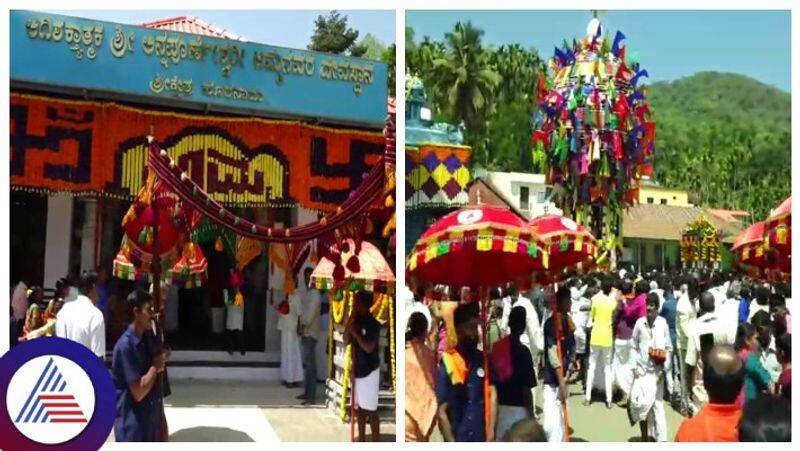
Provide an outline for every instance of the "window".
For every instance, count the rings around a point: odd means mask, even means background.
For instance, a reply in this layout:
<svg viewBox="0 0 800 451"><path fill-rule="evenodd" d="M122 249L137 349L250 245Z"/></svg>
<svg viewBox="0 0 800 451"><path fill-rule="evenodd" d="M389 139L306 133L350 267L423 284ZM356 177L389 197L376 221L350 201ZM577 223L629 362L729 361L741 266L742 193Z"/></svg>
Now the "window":
<svg viewBox="0 0 800 451"><path fill-rule="evenodd" d="M660 199L660 204L663 205L667 205L667 199Z"/></svg>
<svg viewBox="0 0 800 451"><path fill-rule="evenodd" d="M537 194L537 202L541 204L545 203L547 198L547 195L545 191L538 191Z"/></svg>
<svg viewBox="0 0 800 451"><path fill-rule="evenodd" d="M652 197L648 197L647 199L647 203L649 204L653 204L654 202L654 198Z"/></svg>
<svg viewBox="0 0 800 451"><path fill-rule="evenodd" d="M521 186L519 189L520 209L525 210L529 210L529 187L525 186Z"/></svg>

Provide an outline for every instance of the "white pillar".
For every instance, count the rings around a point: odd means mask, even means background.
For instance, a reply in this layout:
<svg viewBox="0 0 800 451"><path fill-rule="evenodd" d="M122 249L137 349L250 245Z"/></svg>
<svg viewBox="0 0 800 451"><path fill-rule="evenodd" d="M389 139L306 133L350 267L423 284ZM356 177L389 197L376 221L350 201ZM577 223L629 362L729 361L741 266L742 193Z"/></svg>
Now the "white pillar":
<svg viewBox="0 0 800 451"><path fill-rule="evenodd" d="M283 290L283 286L285 278L283 271L277 268L273 262L268 261L268 284L265 314L265 355L268 356L272 353L280 356L281 337L280 333L277 329L279 314L277 310L278 305L283 301L285 294ZM282 223L275 223L274 227L278 228L282 227ZM267 247L264 252L269 252Z"/></svg>
<svg viewBox="0 0 800 451"><path fill-rule="evenodd" d="M97 199L93 198L87 198L82 200L85 206L84 222L82 227L81 242L81 271L94 271L96 268L95 261L96 245L96 235L100 232L96 229L97 209Z"/></svg>
<svg viewBox="0 0 800 451"><path fill-rule="evenodd" d="M73 207L73 197L68 195L49 195L47 205L47 218L46 233L44 279L43 284L45 288L54 288L57 280L68 275L69 269Z"/></svg>

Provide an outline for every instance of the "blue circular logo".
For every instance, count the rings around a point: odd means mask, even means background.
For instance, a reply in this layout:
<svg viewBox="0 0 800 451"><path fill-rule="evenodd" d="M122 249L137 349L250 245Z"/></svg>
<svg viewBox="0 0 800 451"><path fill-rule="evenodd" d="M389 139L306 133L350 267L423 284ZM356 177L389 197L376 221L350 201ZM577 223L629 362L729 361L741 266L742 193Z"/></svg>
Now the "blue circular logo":
<svg viewBox="0 0 800 451"><path fill-rule="evenodd" d="M98 450L107 440L115 419L115 390L111 374L100 359L82 345L66 339L54 337L44 337L21 343L0 358L0 393L4 402L0 409L0 449L16 450L23 449L32 451L57 449L68 451Z"/></svg>

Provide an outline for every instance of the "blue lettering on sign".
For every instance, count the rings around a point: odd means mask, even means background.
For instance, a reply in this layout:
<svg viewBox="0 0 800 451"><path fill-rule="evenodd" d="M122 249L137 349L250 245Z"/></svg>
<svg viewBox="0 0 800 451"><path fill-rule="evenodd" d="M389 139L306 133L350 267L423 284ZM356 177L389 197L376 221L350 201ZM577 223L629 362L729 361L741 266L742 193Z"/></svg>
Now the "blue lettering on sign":
<svg viewBox="0 0 800 451"><path fill-rule="evenodd" d="M168 99L178 105L236 108L270 114L382 128L387 114L387 65L379 61L182 33L31 11L10 11L10 64L11 80L44 89L59 87L93 91L110 96L117 95Z"/></svg>

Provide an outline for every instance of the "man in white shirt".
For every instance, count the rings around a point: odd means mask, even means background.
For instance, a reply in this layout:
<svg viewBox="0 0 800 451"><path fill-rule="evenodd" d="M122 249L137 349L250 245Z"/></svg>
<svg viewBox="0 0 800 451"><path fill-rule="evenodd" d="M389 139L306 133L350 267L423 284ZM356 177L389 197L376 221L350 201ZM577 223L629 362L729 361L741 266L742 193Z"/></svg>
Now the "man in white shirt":
<svg viewBox="0 0 800 451"><path fill-rule="evenodd" d="M316 353L317 338L320 331L321 294L311 283L312 268L306 268L304 272L304 281L308 288L304 293L301 309L299 332L301 336L302 354L305 388L303 393L297 397L303 400L302 405L312 405L316 403L316 386L317 382Z"/></svg>
<svg viewBox="0 0 800 451"><path fill-rule="evenodd" d="M22 326L26 317L26 313L29 307L27 291L28 291L29 285L24 279L21 279L14 289L11 299L11 306L13 310L13 314L16 322L17 322L19 330L22 330Z"/></svg>
<svg viewBox="0 0 800 451"><path fill-rule="evenodd" d="M718 344L732 345L734 338L729 335L726 326L717 316L715 312L715 302L713 294L707 291L700 295L698 316L695 321L693 331L687 343L687 350L685 361L687 368L687 383L695 402L694 408L698 410L704 404L708 402L708 397L703 383L702 372L702 354L704 347L708 349L712 346Z"/></svg>
<svg viewBox="0 0 800 451"><path fill-rule="evenodd" d="M650 292L647 298L647 316L638 319L634 327L632 335L632 357L636 363L634 383L631 390L629 412L633 421L639 421L642 440L646 442L652 437L659 442L665 442L667 438L667 429L666 416L663 403L663 378L665 374L665 364L670 358L672 347L668 324L664 318L658 315L660 302L656 293Z"/></svg>
<svg viewBox="0 0 800 451"><path fill-rule="evenodd" d="M281 333L281 361L280 372L283 385L289 388L297 388L303 380L302 359L300 349L300 341L297 329L301 312L302 300L300 287L296 287L291 294L287 294L287 298L278 306L279 316L277 328ZM294 277L287 273L285 277Z"/></svg>
<svg viewBox="0 0 800 451"><path fill-rule="evenodd" d="M513 307L520 306L524 308L526 312L526 327L525 332L520 337L520 342L527 347L531 354L532 359L534 363L534 371L536 371L538 358L544 346L542 332L538 314L535 309L531 300L521 294L515 284L508 285L508 295L502 299L503 307L503 312L500 326L503 336L509 334L508 322L511 311ZM536 399L536 387L531 388L533 404L535 405Z"/></svg>
<svg viewBox="0 0 800 451"><path fill-rule="evenodd" d="M85 346L101 359L105 358L106 347L105 338L105 327L103 313L96 307L99 297L95 286L97 277L94 273L83 273L78 282L78 296L73 300L65 303L57 315L56 328L56 336L77 342Z"/></svg>

